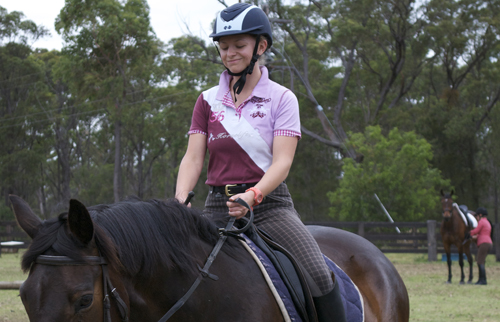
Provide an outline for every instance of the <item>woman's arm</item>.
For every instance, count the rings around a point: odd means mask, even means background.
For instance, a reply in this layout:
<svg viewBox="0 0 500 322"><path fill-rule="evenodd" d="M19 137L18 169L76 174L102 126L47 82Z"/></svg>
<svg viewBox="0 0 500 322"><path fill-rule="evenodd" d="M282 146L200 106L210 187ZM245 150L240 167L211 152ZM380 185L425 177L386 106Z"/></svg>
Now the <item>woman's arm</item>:
<svg viewBox="0 0 500 322"><path fill-rule="evenodd" d="M293 161L298 141L298 137L275 136L273 140L273 159L271 165L265 174L255 187L259 189L265 197L280 185L287 177ZM232 196L227 204L229 209L229 215L239 218L243 217L248 212L246 208L237 203L231 202L239 198L243 199L245 201L252 207L254 203L254 191L249 191L244 193Z"/></svg>
<svg viewBox="0 0 500 322"><path fill-rule="evenodd" d="M482 220L479 220L478 223L477 227L469 232L471 236L476 235L478 235L481 231L483 227L484 222L483 224Z"/></svg>
<svg viewBox="0 0 500 322"><path fill-rule="evenodd" d="M197 133L189 135L188 148L181 162L177 179L176 192L175 198L183 203L187 197L189 192L193 190L198 180L202 170L207 146L206 140L207 140L206 135Z"/></svg>

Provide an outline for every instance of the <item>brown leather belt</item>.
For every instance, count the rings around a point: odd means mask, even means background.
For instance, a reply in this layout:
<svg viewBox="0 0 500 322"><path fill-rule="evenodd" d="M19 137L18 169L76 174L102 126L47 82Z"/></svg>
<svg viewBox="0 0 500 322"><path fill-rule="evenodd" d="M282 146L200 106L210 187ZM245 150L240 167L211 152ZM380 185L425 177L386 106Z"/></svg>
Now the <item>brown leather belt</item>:
<svg viewBox="0 0 500 322"><path fill-rule="evenodd" d="M210 186L210 191L213 193L217 193L224 194L229 197L240 193L243 193L248 189L255 186L257 182L253 183L235 184L228 184L224 186Z"/></svg>

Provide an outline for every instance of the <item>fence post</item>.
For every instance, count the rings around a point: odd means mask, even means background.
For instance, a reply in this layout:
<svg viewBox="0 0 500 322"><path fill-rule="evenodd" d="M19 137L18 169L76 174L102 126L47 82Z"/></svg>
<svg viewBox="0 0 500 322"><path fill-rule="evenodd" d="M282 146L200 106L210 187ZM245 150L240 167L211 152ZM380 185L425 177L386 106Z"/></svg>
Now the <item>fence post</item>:
<svg viewBox="0 0 500 322"><path fill-rule="evenodd" d="M437 253L436 232L436 221L434 220L428 220L427 223L427 230L428 252L428 261L437 261Z"/></svg>
<svg viewBox="0 0 500 322"><path fill-rule="evenodd" d="M494 227L494 242L496 257L496 261L499 262L500 262L500 223L495 223Z"/></svg>
<svg viewBox="0 0 500 322"><path fill-rule="evenodd" d="M365 233L364 224L366 223L362 222L358 222L358 235L362 237L364 237Z"/></svg>

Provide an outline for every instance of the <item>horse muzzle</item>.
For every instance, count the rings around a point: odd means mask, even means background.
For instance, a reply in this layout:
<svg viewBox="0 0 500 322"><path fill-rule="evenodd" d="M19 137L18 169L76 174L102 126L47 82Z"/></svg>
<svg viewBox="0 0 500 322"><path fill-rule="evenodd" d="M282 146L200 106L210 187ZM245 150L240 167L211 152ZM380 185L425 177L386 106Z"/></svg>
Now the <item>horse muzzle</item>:
<svg viewBox="0 0 500 322"><path fill-rule="evenodd" d="M446 221L450 220L450 219L452 215L453 214L449 211L444 211L442 214L444 220Z"/></svg>

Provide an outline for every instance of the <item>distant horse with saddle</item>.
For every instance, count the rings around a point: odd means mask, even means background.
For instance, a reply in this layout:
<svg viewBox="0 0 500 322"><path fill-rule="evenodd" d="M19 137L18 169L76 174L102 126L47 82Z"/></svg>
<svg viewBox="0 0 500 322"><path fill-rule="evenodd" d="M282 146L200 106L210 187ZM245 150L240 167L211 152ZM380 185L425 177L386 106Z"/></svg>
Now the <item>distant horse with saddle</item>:
<svg viewBox="0 0 500 322"><path fill-rule="evenodd" d="M441 189L442 220L440 232L445 252L447 257L448 271L448 278L447 283L451 283L452 278L451 263L452 265L451 254L451 246L455 245L458 251L458 258L461 271L461 276L460 285L465 283L464 265L463 254L466 254L469 265L469 278L467 283L472 283L473 275L473 262L470 250L471 238L469 233L477 224L477 222L473 215L471 215L465 205L460 206L452 200L454 190L449 193L445 193Z"/></svg>
<svg viewBox="0 0 500 322"><path fill-rule="evenodd" d="M36 216L26 202L16 196L9 196L20 227L32 238L32 243L23 257L22 268L30 273L20 290L20 295L31 322L52 321L108 322L129 321L139 322L174 321L226 321L261 322L289 321L255 260L246 250L241 235L222 234L219 226L196 210L175 201L152 200L148 201L130 200L110 205L100 205L87 208L79 201L71 200L69 211L44 222ZM409 300L406 288L396 269L380 250L364 238L342 230L327 227L309 226L310 230L325 255L350 277L358 290L364 311L360 320L368 322L409 322ZM167 318L165 313L175 306L179 309ZM221 249L217 256L211 256L219 245ZM223 235L228 237L224 244L219 243Z"/></svg>

